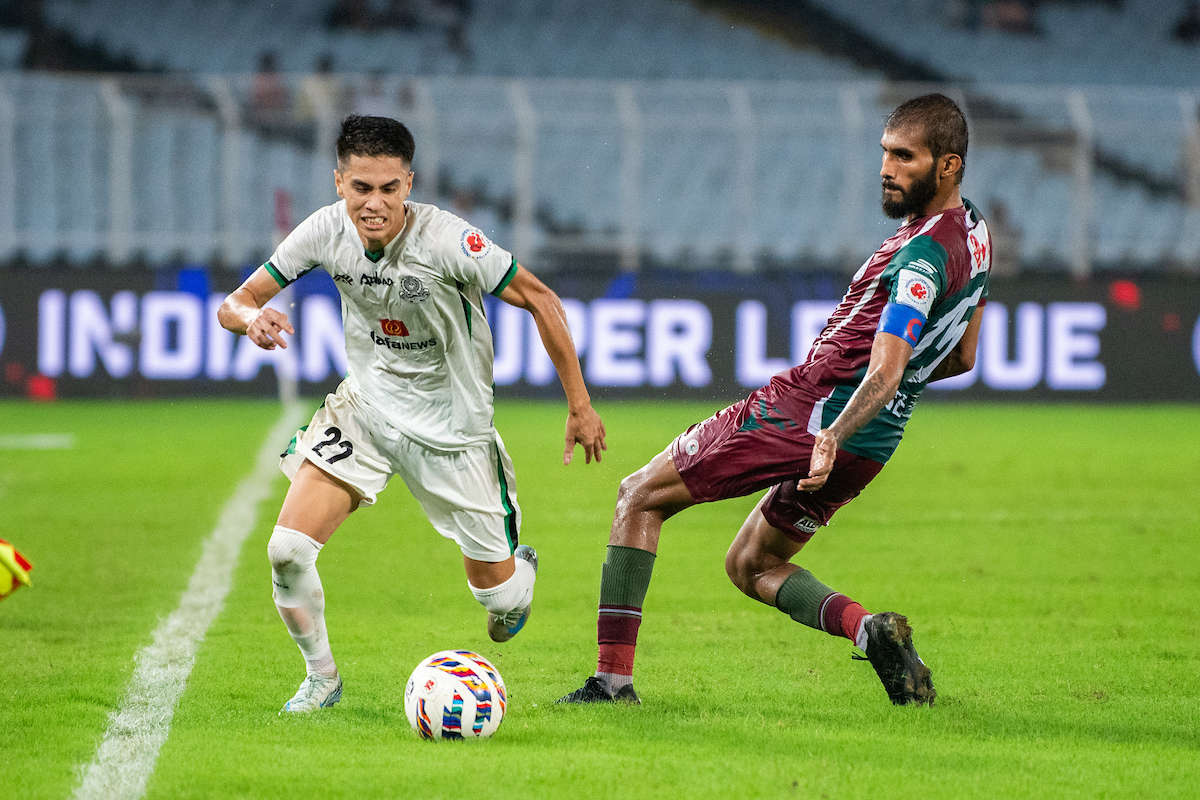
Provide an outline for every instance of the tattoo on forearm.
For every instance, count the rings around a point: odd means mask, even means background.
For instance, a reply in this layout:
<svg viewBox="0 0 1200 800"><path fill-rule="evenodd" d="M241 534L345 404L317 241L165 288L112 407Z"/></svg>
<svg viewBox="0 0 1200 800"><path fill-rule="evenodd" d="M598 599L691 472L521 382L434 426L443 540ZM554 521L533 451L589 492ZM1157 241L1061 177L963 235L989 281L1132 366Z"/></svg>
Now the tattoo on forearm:
<svg viewBox="0 0 1200 800"><path fill-rule="evenodd" d="M840 442L844 442L864 425L876 416L883 407L895 395L895 389L890 386L885 376L877 371L868 375L860 385L831 427Z"/></svg>

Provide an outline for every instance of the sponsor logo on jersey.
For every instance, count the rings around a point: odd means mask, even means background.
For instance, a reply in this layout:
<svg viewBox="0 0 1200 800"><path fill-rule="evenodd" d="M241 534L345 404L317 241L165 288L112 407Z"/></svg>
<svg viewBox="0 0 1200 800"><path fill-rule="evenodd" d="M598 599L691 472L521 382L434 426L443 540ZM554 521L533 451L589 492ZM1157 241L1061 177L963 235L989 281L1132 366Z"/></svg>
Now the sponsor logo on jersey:
<svg viewBox="0 0 1200 800"><path fill-rule="evenodd" d="M378 335L373 331L368 332L372 340L375 345L388 348L392 350L413 350L422 351L436 346L438 342L434 337L427 340L415 342L400 341Z"/></svg>
<svg viewBox="0 0 1200 800"><path fill-rule="evenodd" d="M794 527L798 530L809 535L815 533L820 524L812 517L805 516L794 523Z"/></svg>
<svg viewBox="0 0 1200 800"><path fill-rule="evenodd" d="M404 322L400 320L384 319L379 320L384 335L393 336L408 337L410 334Z"/></svg>
<svg viewBox="0 0 1200 800"><path fill-rule="evenodd" d="M972 277L981 272L987 271L990 267L991 256L988 239L986 226L980 225L970 232L968 236L968 246L972 259ZM979 227L983 228L981 233Z"/></svg>
<svg viewBox="0 0 1200 800"><path fill-rule="evenodd" d="M905 268L898 273L897 282L896 302L914 309L928 317L931 311L936 291L932 282L919 272Z"/></svg>
<svg viewBox="0 0 1200 800"><path fill-rule="evenodd" d="M386 277L375 274L362 274L359 281L360 285L377 286L392 286L394 282L391 278Z"/></svg>
<svg viewBox="0 0 1200 800"><path fill-rule="evenodd" d="M353 284L353 277L347 274L339 273L332 276L333 281L337 283Z"/></svg>
<svg viewBox="0 0 1200 800"><path fill-rule="evenodd" d="M900 389L889 402L884 406L884 410L896 417L900 419L910 419L918 399Z"/></svg>
<svg viewBox="0 0 1200 800"><path fill-rule="evenodd" d="M411 302L420 302L429 297L430 292L424 286L421 280L414 276L405 276L400 279L400 297Z"/></svg>
<svg viewBox="0 0 1200 800"><path fill-rule="evenodd" d="M469 257L477 260L486 256L491 250L493 246L492 242L479 230L475 228L469 228L463 231L460 244L463 253Z"/></svg>
<svg viewBox="0 0 1200 800"><path fill-rule="evenodd" d="M696 454L699 449L699 442L693 438L685 441L683 449L686 454L690 456Z"/></svg>

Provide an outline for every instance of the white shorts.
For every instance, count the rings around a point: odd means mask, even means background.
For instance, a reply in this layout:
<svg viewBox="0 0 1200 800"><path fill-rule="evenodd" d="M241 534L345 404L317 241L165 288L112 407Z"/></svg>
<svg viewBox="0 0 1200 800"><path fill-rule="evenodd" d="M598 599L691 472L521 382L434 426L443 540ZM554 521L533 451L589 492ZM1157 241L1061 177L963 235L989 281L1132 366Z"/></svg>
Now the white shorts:
<svg viewBox="0 0 1200 800"><path fill-rule="evenodd" d="M419 444L366 408L343 383L316 412L308 426L299 430L281 459L280 468L292 480L304 459L356 489L365 504L372 504L394 474L403 480L438 533L457 542L464 555L475 560L493 562L507 560L519 542L520 510L517 503L514 466L497 431L492 443L455 451L432 450Z"/></svg>

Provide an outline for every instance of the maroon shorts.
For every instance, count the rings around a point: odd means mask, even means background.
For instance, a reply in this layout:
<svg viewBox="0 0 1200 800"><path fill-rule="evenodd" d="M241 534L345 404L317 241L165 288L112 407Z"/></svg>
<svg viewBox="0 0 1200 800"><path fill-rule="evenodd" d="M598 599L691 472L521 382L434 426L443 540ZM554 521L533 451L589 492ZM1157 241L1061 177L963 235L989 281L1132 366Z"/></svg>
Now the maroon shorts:
<svg viewBox="0 0 1200 800"><path fill-rule="evenodd" d="M767 487L773 487L761 510L768 523L799 543L806 543L820 526L827 525L836 510L857 496L882 468L884 464L839 449L833 470L824 486L814 492L798 491L795 481L808 476L815 431L808 430L818 424L808 422L821 396L804 397L791 394L786 398L786 413L772 403L772 394L766 387L687 430L672 442L668 452L693 498L699 503L744 496Z"/></svg>

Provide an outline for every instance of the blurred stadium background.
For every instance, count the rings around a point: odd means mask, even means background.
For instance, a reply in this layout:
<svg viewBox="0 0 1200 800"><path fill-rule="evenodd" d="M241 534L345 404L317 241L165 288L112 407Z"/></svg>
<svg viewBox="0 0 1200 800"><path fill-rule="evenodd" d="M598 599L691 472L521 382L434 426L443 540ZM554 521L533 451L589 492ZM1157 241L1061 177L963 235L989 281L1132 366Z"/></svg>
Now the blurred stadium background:
<svg viewBox="0 0 1200 800"><path fill-rule="evenodd" d="M964 191L987 215L994 235L996 305L977 372L957 384L961 395L1195 399L1200 380L1200 11L1184 0L452 0L184 0L7 0L0 13L0 393L30 396L272 392L276 369L311 394L334 385L339 374L336 293L324 275L294 289L298 348L281 357L244 353L212 323L212 303L269 255L275 240L310 212L332 200L333 143L341 116L350 112L393 115L411 125L417 140L415 199L452 209L481 227L566 297L590 382L619 396L655 392L687 397L737 394L799 357L853 271L895 227L878 209L878 140L886 111L907 97L936 88L959 99L973 126ZM547 362L521 324L501 309L490 316L497 331L497 383L516 394L556 393Z"/></svg>

